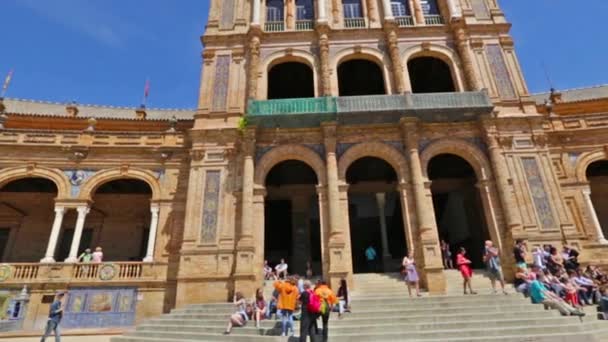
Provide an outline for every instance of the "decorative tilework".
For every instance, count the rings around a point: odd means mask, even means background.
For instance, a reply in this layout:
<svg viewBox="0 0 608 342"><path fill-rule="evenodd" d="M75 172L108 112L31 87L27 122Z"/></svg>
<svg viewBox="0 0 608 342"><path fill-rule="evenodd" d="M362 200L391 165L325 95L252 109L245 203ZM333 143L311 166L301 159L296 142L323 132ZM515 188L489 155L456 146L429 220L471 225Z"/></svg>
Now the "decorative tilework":
<svg viewBox="0 0 608 342"><path fill-rule="evenodd" d="M486 154L487 150L487 146L483 138L479 137L468 137L470 138L466 138L465 140L474 145L485 154Z"/></svg>
<svg viewBox="0 0 608 342"><path fill-rule="evenodd" d="M222 7L220 27L222 29L230 29L233 27L234 23L234 18L235 0L222 0L221 3L222 3Z"/></svg>
<svg viewBox="0 0 608 342"><path fill-rule="evenodd" d="M581 153L570 153L568 154L570 162L574 167L576 165L578 158L579 157Z"/></svg>
<svg viewBox="0 0 608 342"><path fill-rule="evenodd" d="M216 64L215 76L213 92L213 100L212 111L223 111L226 109L229 81L230 72L231 56L225 55L217 57Z"/></svg>
<svg viewBox="0 0 608 342"><path fill-rule="evenodd" d="M516 99L516 94L503 55L501 46L497 44L488 44L486 48L487 57L497 85L499 94L502 99Z"/></svg>
<svg viewBox="0 0 608 342"><path fill-rule="evenodd" d="M402 142L398 141L385 141L384 143L393 147L402 153L406 152L405 151L404 147Z"/></svg>
<svg viewBox="0 0 608 342"><path fill-rule="evenodd" d="M78 328L101 328L130 326L134 324L135 320L135 311L137 296L137 288L97 288L74 288L69 290L65 313L62 322L62 327L71 329Z"/></svg>
<svg viewBox="0 0 608 342"><path fill-rule="evenodd" d="M546 192L546 188L544 184L539 166L536 158L530 157L523 157L521 159L531 193L532 198L543 229L553 229L557 227L550 202Z"/></svg>
<svg viewBox="0 0 608 342"><path fill-rule="evenodd" d="M256 163L260 161L263 156L275 147L276 146L257 146L256 149L255 157Z"/></svg>
<svg viewBox="0 0 608 342"><path fill-rule="evenodd" d="M326 153L325 146L321 144L305 144L303 145L309 148L318 154L322 160L325 160L325 157Z"/></svg>
<svg viewBox="0 0 608 342"><path fill-rule="evenodd" d="M421 153L435 140L427 139L420 139L418 143L418 149L419 153Z"/></svg>
<svg viewBox="0 0 608 342"><path fill-rule="evenodd" d="M211 243L216 241L218 218L218 212L220 195L221 175L221 171L207 171L205 178L205 185L203 205L203 212L201 236L202 242Z"/></svg>
<svg viewBox="0 0 608 342"><path fill-rule="evenodd" d="M350 148L355 145L357 145L354 143L338 143L336 148L337 152L337 157L339 158Z"/></svg>
<svg viewBox="0 0 608 342"><path fill-rule="evenodd" d="M97 171L91 170L75 170L65 170L63 171L70 181L71 185L71 197L78 197L80 190L82 184L93 175Z"/></svg>
<svg viewBox="0 0 608 342"><path fill-rule="evenodd" d="M491 19L491 14L487 5L486 0L471 0L471 3L474 14L477 19Z"/></svg>

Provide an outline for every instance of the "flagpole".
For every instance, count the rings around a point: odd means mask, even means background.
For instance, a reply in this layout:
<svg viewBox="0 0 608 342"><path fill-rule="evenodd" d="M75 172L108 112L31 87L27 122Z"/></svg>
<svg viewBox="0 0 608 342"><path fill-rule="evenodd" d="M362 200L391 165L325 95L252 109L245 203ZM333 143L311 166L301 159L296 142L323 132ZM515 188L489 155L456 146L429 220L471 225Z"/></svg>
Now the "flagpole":
<svg viewBox="0 0 608 342"><path fill-rule="evenodd" d="M0 98L4 98L5 95L8 89L12 79L14 72L12 68L7 75L4 82L2 89L0 93Z"/></svg>
<svg viewBox="0 0 608 342"><path fill-rule="evenodd" d="M149 95L150 83L150 81L148 77L145 84L143 96L141 108L145 108L147 104L147 99Z"/></svg>

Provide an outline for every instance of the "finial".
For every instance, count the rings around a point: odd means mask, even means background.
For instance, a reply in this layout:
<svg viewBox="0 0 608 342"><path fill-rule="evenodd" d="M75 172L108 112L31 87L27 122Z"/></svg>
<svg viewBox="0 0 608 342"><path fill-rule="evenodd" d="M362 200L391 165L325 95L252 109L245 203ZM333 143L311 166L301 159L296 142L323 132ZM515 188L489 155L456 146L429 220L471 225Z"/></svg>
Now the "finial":
<svg viewBox="0 0 608 342"><path fill-rule="evenodd" d="M97 123L97 120L94 118L92 117L87 120L89 126L87 127L86 131L92 132L95 131L95 127Z"/></svg>
<svg viewBox="0 0 608 342"><path fill-rule="evenodd" d="M176 132L176 127L178 123L178 120L174 114L171 119L169 121L169 129L165 132L172 133Z"/></svg>

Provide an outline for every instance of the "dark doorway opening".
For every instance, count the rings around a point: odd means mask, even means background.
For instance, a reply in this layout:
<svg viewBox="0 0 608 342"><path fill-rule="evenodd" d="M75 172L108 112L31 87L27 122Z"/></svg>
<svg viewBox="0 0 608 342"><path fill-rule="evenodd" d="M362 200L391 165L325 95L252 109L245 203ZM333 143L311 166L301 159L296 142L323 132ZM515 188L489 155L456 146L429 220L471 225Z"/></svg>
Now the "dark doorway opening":
<svg viewBox="0 0 608 342"><path fill-rule="evenodd" d="M373 62L366 60L350 60L340 64L338 68L339 92L339 96L353 96L376 95L381 95L386 94L383 72L380 66Z"/></svg>
<svg viewBox="0 0 608 342"><path fill-rule="evenodd" d="M311 262L314 276L322 274L322 259L319 208L316 187L318 183L315 171L305 163L297 160L287 160L276 165L271 169L266 178L266 186L267 194L265 202L265 258L271 266L278 264L283 257L289 265L289 273L305 275L307 262Z"/></svg>
<svg viewBox="0 0 608 342"><path fill-rule="evenodd" d="M608 236L608 160L600 160L589 165L586 172L587 179L588 179L591 192L591 198L595 212L602 228L604 236Z"/></svg>
<svg viewBox="0 0 608 342"><path fill-rule="evenodd" d="M478 190L475 186L477 182L475 171L469 163L461 157L450 154L441 154L431 159L428 168L429 179L432 181L431 190L440 239L449 243L454 257L460 247L465 247L469 258L473 261L473 268L483 268L484 264L482 259L485 240L491 239L484 215L484 210Z"/></svg>
<svg viewBox="0 0 608 342"><path fill-rule="evenodd" d="M452 92L456 91L450 68L445 62L440 59L431 57L418 57L408 61L408 67L411 85L413 93L429 93Z"/></svg>
<svg viewBox="0 0 608 342"><path fill-rule="evenodd" d="M305 64L297 62L287 62L273 66L268 73L268 99L308 98L314 97L314 77L313 72L309 66Z"/></svg>
<svg viewBox="0 0 608 342"><path fill-rule="evenodd" d="M407 247L400 199L397 190L397 174L390 164L381 159L373 157L364 157L354 162L347 170L346 179L349 185L349 215L353 269L354 273L379 272L398 272L401 258L407 254ZM376 265L370 265L366 258L365 251L371 245L376 251L379 259ZM383 224L386 232L386 240L383 242Z"/></svg>

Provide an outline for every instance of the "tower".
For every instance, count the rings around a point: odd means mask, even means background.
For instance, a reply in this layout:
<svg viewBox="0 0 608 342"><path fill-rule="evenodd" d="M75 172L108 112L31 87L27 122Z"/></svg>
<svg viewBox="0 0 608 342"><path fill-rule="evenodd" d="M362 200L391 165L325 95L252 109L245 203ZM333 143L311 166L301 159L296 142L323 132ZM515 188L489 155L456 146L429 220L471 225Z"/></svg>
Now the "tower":
<svg viewBox="0 0 608 342"><path fill-rule="evenodd" d="M396 270L405 251L414 251L426 287L433 293L445 290L439 241L445 233L437 209L432 177L452 177L448 174L430 175L431 166L438 154L453 154L459 159L438 161L438 166L458 163L471 172L459 176L475 179L485 232L468 236L476 239L491 238L506 246L521 228L521 218L514 208L509 161L502 153L506 143L498 132L501 123L511 117L532 128L531 137L542 136L534 101L530 98L514 50L509 24L495 0L212 0L205 34L199 106L193 131L188 198L178 284L177 305L186 301L225 297L234 290L250 292L260 284L263 260L277 262L281 256L293 261L289 268L301 274L308 260L315 271L335 283L343 277L350 281L353 273L367 271L363 251L368 243L377 249L379 266L386 271Z"/></svg>

